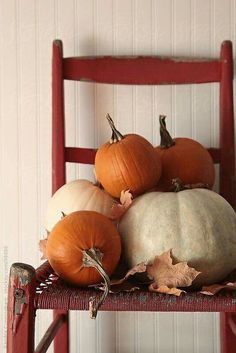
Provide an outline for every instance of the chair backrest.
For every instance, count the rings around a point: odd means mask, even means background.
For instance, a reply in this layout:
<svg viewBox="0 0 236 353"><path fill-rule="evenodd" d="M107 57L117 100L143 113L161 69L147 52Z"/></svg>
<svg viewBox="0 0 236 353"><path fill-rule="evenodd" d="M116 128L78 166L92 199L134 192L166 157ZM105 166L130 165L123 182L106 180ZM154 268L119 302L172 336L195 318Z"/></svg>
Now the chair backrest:
<svg viewBox="0 0 236 353"><path fill-rule="evenodd" d="M76 57L64 58L61 40L54 40L53 45L52 84L52 189L53 193L65 183L65 162L72 162L90 164L94 163L96 150L79 147L65 147L64 97L64 80L71 80L101 83L140 85L183 84L218 82L220 86L220 148L208 148L215 163L220 163L220 193L234 208L236 204L235 156L234 135L233 87L233 69L232 46L231 41L224 41L221 46L220 57L216 59L194 59L148 56L130 56L116 57L112 56L94 57Z"/></svg>

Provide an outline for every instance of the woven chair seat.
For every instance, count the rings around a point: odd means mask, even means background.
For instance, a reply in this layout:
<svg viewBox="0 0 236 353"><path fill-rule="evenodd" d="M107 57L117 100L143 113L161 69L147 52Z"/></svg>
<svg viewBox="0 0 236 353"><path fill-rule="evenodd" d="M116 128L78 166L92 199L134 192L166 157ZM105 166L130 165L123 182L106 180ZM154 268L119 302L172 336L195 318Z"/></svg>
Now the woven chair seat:
<svg viewBox="0 0 236 353"><path fill-rule="evenodd" d="M152 293L145 289L128 292L110 293L99 310L110 311L170 311L207 312L236 312L236 291L223 291L213 296L208 296L195 292L184 293L179 297L164 294ZM61 278L56 278L51 267L47 261L36 270L37 286L35 301L35 309L84 310L89 310L89 299L94 296L98 301L101 296L102 292L98 290L89 288L81 288L73 287L67 284Z"/></svg>

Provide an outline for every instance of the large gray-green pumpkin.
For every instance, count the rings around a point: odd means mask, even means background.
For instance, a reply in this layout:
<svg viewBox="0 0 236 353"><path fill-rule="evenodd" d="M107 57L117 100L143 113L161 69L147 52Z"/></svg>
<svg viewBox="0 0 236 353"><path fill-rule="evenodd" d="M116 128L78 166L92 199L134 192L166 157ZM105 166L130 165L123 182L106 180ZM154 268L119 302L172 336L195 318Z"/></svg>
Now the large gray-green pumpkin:
<svg viewBox="0 0 236 353"><path fill-rule="evenodd" d="M212 191L204 189L193 189L183 191L176 193L167 192L163 193L159 192L151 192L138 197L134 201L132 205L124 215L119 225L119 230L122 238L124 255L130 268L131 267L143 261L149 260L172 248L172 254L175 262L187 261L189 265L197 270L202 272L196 279L194 283L198 285L203 285L215 283L221 280L233 270L236 266L236 215L233 209L225 199L216 193Z"/></svg>

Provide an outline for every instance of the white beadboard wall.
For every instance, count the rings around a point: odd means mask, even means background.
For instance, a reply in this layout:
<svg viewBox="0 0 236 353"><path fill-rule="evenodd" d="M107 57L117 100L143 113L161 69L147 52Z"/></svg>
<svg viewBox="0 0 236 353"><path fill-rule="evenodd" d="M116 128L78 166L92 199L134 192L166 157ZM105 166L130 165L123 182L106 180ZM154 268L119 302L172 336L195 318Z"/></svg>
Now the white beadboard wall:
<svg viewBox="0 0 236 353"><path fill-rule="evenodd" d="M38 248L38 241L44 234L44 215L50 195L51 171L51 47L53 38L63 39L65 55L136 54L206 56L219 56L220 43L225 39L232 39L235 49L236 0L40 0L0 0L0 6L0 169L0 196L1 200L0 221L0 237L1 263L0 269L1 305L0 335L4 338L0 343L0 351L5 353L7 286L10 263L19 261L32 264L36 267L41 263ZM119 129L124 133L132 131L142 134L154 144L159 143L157 118L160 113L168 114L168 127L174 136L189 136L197 139L206 146L218 146L218 85L143 87L116 86L68 83L66 87L66 115L68 121L66 135L68 145L95 147L109 138L110 132L104 117L107 112L112 115ZM96 321L90 321L87 312L71 312L71 352L122 353L216 353L220 350L218 313L100 313ZM68 170L68 180L76 178L93 178L92 167L69 165ZM50 320L51 312L37 312L37 328L36 341L38 342Z"/></svg>

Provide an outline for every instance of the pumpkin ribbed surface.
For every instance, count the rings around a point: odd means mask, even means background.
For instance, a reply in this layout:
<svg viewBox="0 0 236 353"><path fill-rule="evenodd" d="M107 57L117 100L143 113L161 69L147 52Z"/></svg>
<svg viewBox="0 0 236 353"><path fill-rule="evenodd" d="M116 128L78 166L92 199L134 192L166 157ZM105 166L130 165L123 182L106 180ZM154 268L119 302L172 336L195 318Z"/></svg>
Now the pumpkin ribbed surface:
<svg viewBox="0 0 236 353"><path fill-rule="evenodd" d="M130 268L140 262L152 259L153 257L171 249L175 262L187 261L189 265L197 270L202 272L193 283L200 285L215 283L221 280L233 270L236 266L236 215L234 211L227 201L215 192L204 189L196 189L182 191L178 193L160 192L153 192L142 195L134 200L132 205L123 217L119 226L119 231L121 235L125 257Z"/></svg>
<svg viewBox="0 0 236 353"><path fill-rule="evenodd" d="M215 173L214 164L209 153L201 144L194 140L187 138L176 138L174 140L175 144L168 148L156 147L156 150L161 159L162 165L162 174L158 186L158 190L162 191L166 191L170 190L172 179L179 178L185 184L192 184L201 183L206 184L212 189L215 179Z"/></svg>
<svg viewBox="0 0 236 353"><path fill-rule="evenodd" d="M56 273L66 281L79 286L85 286L96 283L103 280L96 269L91 267L85 267L83 263L83 250L96 249L102 254L101 262L104 269L110 276L117 266L120 256L121 248L120 241L120 237L116 227L108 218L103 215L93 211L79 211L70 214L57 223L49 235L47 245L47 255L49 262Z"/></svg>
<svg viewBox="0 0 236 353"><path fill-rule="evenodd" d="M108 217L109 217L111 213L111 209L114 201L113 198L104 191L90 181L82 179L78 179L70 182L64 185L56 191L50 200L48 206L46 216L46 230L51 231L54 225L60 220L62 216L62 212L66 215L73 212L83 210L89 210L98 212L103 214Z"/></svg>
<svg viewBox="0 0 236 353"><path fill-rule="evenodd" d="M135 134L127 134L120 141L111 143L106 143L99 148L96 154L95 163L95 169L98 180L100 181L106 191L114 197L119 198L122 190L126 190L128 189L136 196L156 186L161 174L161 165L160 158L151 144L144 138Z"/></svg>

